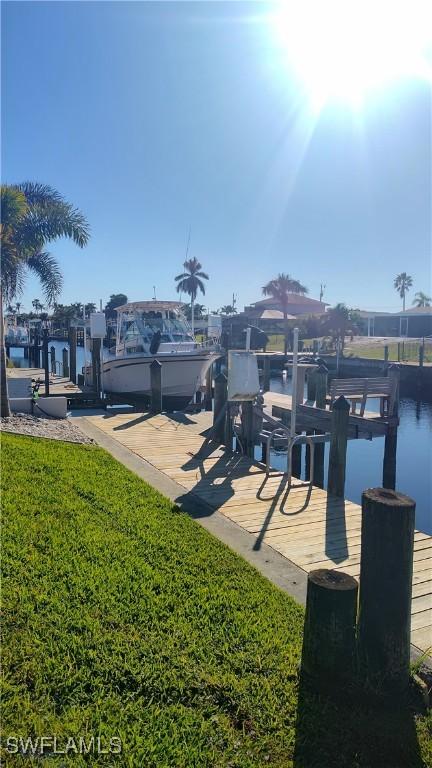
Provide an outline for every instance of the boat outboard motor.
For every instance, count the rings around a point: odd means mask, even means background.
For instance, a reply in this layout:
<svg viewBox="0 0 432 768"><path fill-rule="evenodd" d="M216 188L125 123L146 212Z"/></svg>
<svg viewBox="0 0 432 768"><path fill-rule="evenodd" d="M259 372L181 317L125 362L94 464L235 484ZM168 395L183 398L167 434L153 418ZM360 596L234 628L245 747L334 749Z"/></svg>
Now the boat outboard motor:
<svg viewBox="0 0 432 768"><path fill-rule="evenodd" d="M150 345L150 354L154 355L157 354L161 341L161 331L157 330L153 335Z"/></svg>

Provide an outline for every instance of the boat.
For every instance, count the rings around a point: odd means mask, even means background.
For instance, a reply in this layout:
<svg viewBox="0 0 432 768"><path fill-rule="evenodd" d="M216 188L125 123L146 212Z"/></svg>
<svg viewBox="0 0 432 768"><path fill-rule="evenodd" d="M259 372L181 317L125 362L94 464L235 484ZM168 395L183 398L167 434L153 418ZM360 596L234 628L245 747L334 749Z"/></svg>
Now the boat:
<svg viewBox="0 0 432 768"><path fill-rule="evenodd" d="M159 301L154 299L149 301L130 302L117 308L117 321L115 354L103 363L103 387L105 392L112 393L134 402L148 404L151 397L150 364L157 359L162 365L162 389L163 407L167 410L182 410L188 405L203 382L208 369L221 353L215 340L208 344L198 344L183 313L183 304L173 301Z"/></svg>

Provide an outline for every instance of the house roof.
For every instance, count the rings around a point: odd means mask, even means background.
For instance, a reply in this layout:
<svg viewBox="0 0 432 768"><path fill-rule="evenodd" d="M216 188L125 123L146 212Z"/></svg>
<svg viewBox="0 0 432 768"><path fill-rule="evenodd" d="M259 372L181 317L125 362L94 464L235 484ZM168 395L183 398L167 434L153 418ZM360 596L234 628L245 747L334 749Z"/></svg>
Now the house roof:
<svg viewBox="0 0 432 768"><path fill-rule="evenodd" d="M289 293L288 296L288 302L296 305L301 304L311 307L319 305L320 306L329 306L324 302L322 302L316 299L311 298L303 294ZM265 307L279 302L274 297L269 297L258 301L251 304L252 307Z"/></svg>

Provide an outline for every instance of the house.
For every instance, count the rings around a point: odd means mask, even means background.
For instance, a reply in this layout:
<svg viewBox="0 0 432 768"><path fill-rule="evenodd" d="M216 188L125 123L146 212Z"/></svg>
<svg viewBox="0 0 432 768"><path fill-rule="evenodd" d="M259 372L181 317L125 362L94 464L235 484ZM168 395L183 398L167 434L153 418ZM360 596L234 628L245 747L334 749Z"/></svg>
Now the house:
<svg viewBox="0 0 432 768"><path fill-rule="evenodd" d="M389 336L418 338L432 335L432 307L412 307L403 311L395 313L375 312L360 311L359 313L364 325L364 331L369 336Z"/></svg>
<svg viewBox="0 0 432 768"><path fill-rule="evenodd" d="M280 334L284 332L284 316L280 302L273 298L269 297L246 306L243 312L225 319L223 323L223 330L228 331L235 339L249 325L258 327L268 334ZM299 294L289 293L288 318L294 328L296 321L312 318L318 319L324 314L328 305L324 302Z"/></svg>

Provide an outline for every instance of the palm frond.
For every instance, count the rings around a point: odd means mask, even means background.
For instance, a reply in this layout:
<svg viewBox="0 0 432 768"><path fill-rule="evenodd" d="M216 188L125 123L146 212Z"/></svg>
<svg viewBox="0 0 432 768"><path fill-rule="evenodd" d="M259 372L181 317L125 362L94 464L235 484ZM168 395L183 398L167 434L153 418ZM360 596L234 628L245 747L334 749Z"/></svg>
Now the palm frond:
<svg viewBox="0 0 432 768"><path fill-rule="evenodd" d="M62 287L63 281L59 266L55 258L50 254L46 252L40 252L29 257L26 261L27 267L37 275L41 283L47 301L50 305L60 292Z"/></svg>

